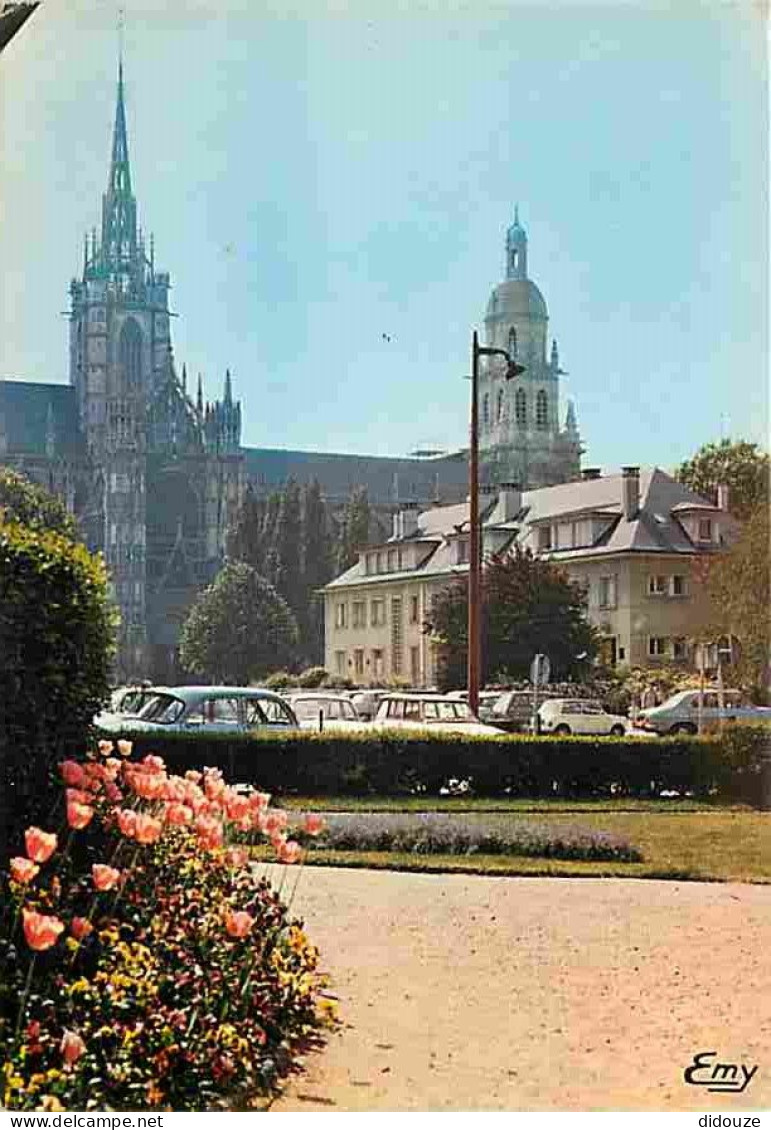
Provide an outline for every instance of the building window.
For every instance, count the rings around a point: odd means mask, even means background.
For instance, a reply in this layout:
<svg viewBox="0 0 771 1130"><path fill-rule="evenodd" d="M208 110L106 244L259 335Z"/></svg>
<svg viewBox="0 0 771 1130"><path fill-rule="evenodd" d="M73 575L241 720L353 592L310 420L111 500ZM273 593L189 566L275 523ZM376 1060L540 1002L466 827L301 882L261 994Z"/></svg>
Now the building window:
<svg viewBox="0 0 771 1130"><path fill-rule="evenodd" d="M375 680L383 680L385 672L384 665L384 654L382 649L374 649L372 652L372 658L373 676Z"/></svg>
<svg viewBox="0 0 771 1130"><path fill-rule="evenodd" d="M490 421L490 411L489 394L485 393L482 404L482 411L483 427L488 428Z"/></svg>
<svg viewBox="0 0 771 1130"><path fill-rule="evenodd" d="M364 649L354 649L354 674L358 677L363 677L364 673Z"/></svg>
<svg viewBox="0 0 771 1130"><path fill-rule="evenodd" d="M372 553L368 553L366 556L365 568L366 574L371 574L375 572L375 564L376 564L374 555Z"/></svg>
<svg viewBox="0 0 771 1130"><path fill-rule="evenodd" d="M536 427L544 431L548 426L548 402L546 392L541 390L537 393L536 402Z"/></svg>
<svg viewBox="0 0 771 1130"><path fill-rule="evenodd" d="M524 389L518 388L515 395L515 418L518 427L525 427L527 416L527 398Z"/></svg>
<svg viewBox="0 0 771 1130"><path fill-rule="evenodd" d="M457 564L467 564L469 561L469 538L459 538L457 545Z"/></svg>
<svg viewBox="0 0 771 1130"><path fill-rule="evenodd" d="M681 597L686 595L685 577L682 575L673 575L670 579L670 594L675 597Z"/></svg>
<svg viewBox="0 0 771 1130"><path fill-rule="evenodd" d="M419 617L419 598L416 594L410 597L410 623L414 624L418 623Z"/></svg>
<svg viewBox="0 0 771 1130"><path fill-rule="evenodd" d="M385 601L382 599L372 599L370 606L370 623L372 627L384 626L386 621L385 614Z"/></svg>
<svg viewBox="0 0 771 1130"><path fill-rule="evenodd" d="M649 595L665 595L667 592L667 579L665 576L657 575L651 575L649 578L648 591Z"/></svg>
<svg viewBox="0 0 771 1130"><path fill-rule="evenodd" d="M677 661L684 661L687 657L687 642L685 638L679 637L672 640L672 658Z"/></svg>
<svg viewBox="0 0 771 1130"><path fill-rule="evenodd" d="M347 625L347 605L344 603L338 603L336 606L335 621L335 627L338 629L344 629Z"/></svg>
<svg viewBox="0 0 771 1130"><path fill-rule="evenodd" d="M517 357L517 337L516 330L512 327L509 332L508 343L508 351L512 360Z"/></svg>
<svg viewBox="0 0 771 1130"><path fill-rule="evenodd" d="M615 608L617 603L616 580L616 575L602 576L599 579L599 607L605 609Z"/></svg>
<svg viewBox="0 0 771 1130"><path fill-rule="evenodd" d="M504 393L502 389L500 389L497 394L497 399L496 418L497 422L501 422L503 418L504 400Z"/></svg>
<svg viewBox="0 0 771 1130"><path fill-rule="evenodd" d="M711 542L713 538L712 523L712 519L699 519L698 524L698 540L703 541Z"/></svg>
<svg viewBox="0 0 771 1130"><path fill-rule="evenodd" d="M335 651L335 663L336 673L339 675L346 675L346 651Z"/></svg>
<svg viewBox="0 0 771 1130"><path fill-rule="evenodd" d="M420 664L420 648L414 645L410 650L410 677L413 686L417 686L421 683Z"/></svg>
<svg viewBox="0 0 771 1130"><path fill-rule="evenodd" d="M667 652L667 640L663 637L649 637L648 644L648 656L658 658L665 657Z"/></svg>
<svg viewBox="0 0 771 1130"><path fill-rule="evenodd" d="M352 624L353 628L366 628L366 601L354 601L352 607Z"/></svg>
<svg viewBox="0 0 771 1130"><path fill-rule="evenodd" d="M537 534L538 538L537 545L539 551L543 551L551 549L552 545L551 527L549 526L539 527Z"/></svg>

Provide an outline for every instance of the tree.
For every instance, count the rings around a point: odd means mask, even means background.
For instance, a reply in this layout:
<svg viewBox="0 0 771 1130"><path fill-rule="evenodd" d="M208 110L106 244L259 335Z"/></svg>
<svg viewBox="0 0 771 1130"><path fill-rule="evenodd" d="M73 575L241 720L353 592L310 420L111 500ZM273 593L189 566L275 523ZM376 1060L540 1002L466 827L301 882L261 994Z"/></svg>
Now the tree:
<svg viewBox="0 0 771 1130"><path fill-rule="evenodd" d="M710 443L702 446L691 459L682 463L676 471L677 480L716 503L718 485L727 485L729 494L729 511L739 519L746 519L761 505L769 506L769 477L771 472L768 454L759 451L756 443L724 439L719 443Z"/></svg>
<svg viewBox="0 0 771 1130"><path fill-rule="evenodd" d="M572 581L555 565L518 548L508 554L492 557L485 565L482 581L483 681L501 673L513 680L528 677L532 658L538 652L547 654L552 664L552 677L563 678L583 675L598 649L598 635L586 618L587 599L583 588ZM444 687L464 685L466 676L467 650L467 578L462 578L439 594L424 625L424 631L435 636L440 645L440 682Z"/></svg>
<svg viewBox="0 0 771 1130"><path fill-rule="evenodd" d="M281 499L276 523L275 542L275 549L277 564L277 571L274 583L277 590L289 605L296 617L301 612L304 596L301 577L302 555L301 502L299 486L291 476L287 481Z"/></svg>
<svg viewBox="0 0 771 1130"><path fill-rule="evenodd" d="M242 684L294 661L298 636L297 622L288 605L271 584L258 574L254 568L243 562L227 562L212 584L202 592L192 607L183 625L180 638L180 658L184 667L192 673L214 681Z"/></svg>
<svg viewBox="0 0 771 1130"><path fill-rule="evenodd" d="M304 590L303 617L301 624L302 641L306 657L313 664L321 662L323 658L323 605L318 595L318 590L332 579L332 550L327 509L318 481L314 479L304 490L302 504L302 577Z"/></svg>
<svg viewBox="0 0 771 1130"><path fill-rule="evenodd" d="M731 548L712 562L705 583L712 610L713 638L732 635L737 637L741 646L741 657L731 677L747 685L760 688L767 686L769 669L771 632L771 563L769 551L769 513L766 507L760 505L747 520L738 539Z"/></svg>
<svg viewBox="0 0 771 1130"><path fill-rule="evenodd" d="M251 483L248 483L235 521L227 536L226 545L226 554L229 559L242 561L254 567L259 573L263 574L265 550L263 526L265 521L267 506L265 498L258 495Z"/></svg>
<svg viewBox="0 0 771 1130"><path fill-rule="evenodd" d="M367 488L358 486L352 492L346 504L340 525L336 557L336 573L340 574L356 562L358 549L368 542L371 516Z"/></svg>
<svg viewBox="0 0 771 1130"><path fill-rule="evenodd" d="M16 521L29 528L39 530L48 530L63 535L71 540L77 540L78 536L75 520L65 507L61 500L22 475L8 468L0 468L0 519L7 522Z"/></svg>

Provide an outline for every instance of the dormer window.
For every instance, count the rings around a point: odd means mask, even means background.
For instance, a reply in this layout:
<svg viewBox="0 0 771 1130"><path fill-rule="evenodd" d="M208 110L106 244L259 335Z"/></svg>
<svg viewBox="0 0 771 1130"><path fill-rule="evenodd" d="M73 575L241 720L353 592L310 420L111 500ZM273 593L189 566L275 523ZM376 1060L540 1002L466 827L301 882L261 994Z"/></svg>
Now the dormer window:
<svg viewBox="0 0 771 1130"><path fill-rule="evenodd" d="M701 518L698 522L698 540L701 541L711 542L713 539L713 524L711 519L707 518Z"/></svg>
<svg viewBox="0 0 771 1130"><path fill-rule="evenodd" d="M457 564L467 564L469 561L469 538L460 538L457 543Z"/></svg>
<svg viewBox="0 0 771 1130"><path fill-rule="evenodd" d="M550 526L539 527L537 534L537 545L539 551L544 551L552 549L552 532Z"/></svg>

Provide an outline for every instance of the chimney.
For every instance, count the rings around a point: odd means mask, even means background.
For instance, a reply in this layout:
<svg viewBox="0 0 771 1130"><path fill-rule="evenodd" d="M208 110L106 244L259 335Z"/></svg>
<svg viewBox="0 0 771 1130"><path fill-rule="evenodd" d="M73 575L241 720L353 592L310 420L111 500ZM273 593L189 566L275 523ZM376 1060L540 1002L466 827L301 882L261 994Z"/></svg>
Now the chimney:
<svg viewBox="0 0 771 1130"><path fill-rule="evenodd" d="M728 485L723 483L717 485L717 505L718 509L726 513L729 513L730 503L730 493Z"/></svg>
<svg viewBox="0 0 771 1130"><path fill-rule="evenodd" d="M601 469L596 467L591 467L582 469L581 476L582 481L593 481L601 478Z"/></svg>
<svg viewBox="0 0 771 1130"><path fill-rule="evenodd" d="M639 510L640 494L639 467L623 467L622 472L622 506L625 519L630 521L637 517Z"/></svg>
<svg viewBox="0 0 771 1130"><path fill-rule="evenodd" d="M500 483L498 503L501 516L500 521L507 522L513 520L522 508L522 492L519 484L512 482Z"/></svg>
<svg viewBox="0 0 771 1130"><path fill-rule="evenodd" d="M401 540L415 536L418 530L418 506L417 502L405 502L394 516L394 529L395 537Z"/></svg>

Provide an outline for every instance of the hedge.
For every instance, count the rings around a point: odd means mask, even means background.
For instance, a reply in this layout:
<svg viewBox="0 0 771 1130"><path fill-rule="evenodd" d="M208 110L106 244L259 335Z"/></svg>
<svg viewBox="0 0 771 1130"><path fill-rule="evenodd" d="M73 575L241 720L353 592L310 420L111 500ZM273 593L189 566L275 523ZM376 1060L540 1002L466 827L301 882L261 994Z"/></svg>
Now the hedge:
<svg viewBox="0 0 771 1130"><path fill-rule="evenodd" d="M769 753L769 729L743 727L735 732L700 738L681 736L661 739L504 736L495 739L395 733L344 735L324 733L246 735L235 738L226 735L176 734L135 739L135 753L156 752L176 768L201 768L206 765L220 765L232 779L264 788L276 794L323 795L401 795L418 792L436 794L449 780L470 780L473 793L484 796L583 797L610 795L649 796L668 791L760 803L762 766Z"/></svg>
<svg viewBox="0 0 771 1130"><path fill-rule="evenodd" d="M114 629L103 563L83 546L58 533L0 521L0 848L18 834L17 824L44 818L51 804L50 784L52 764L65 754L82 753L93 716L107 696Z"/></svg>

